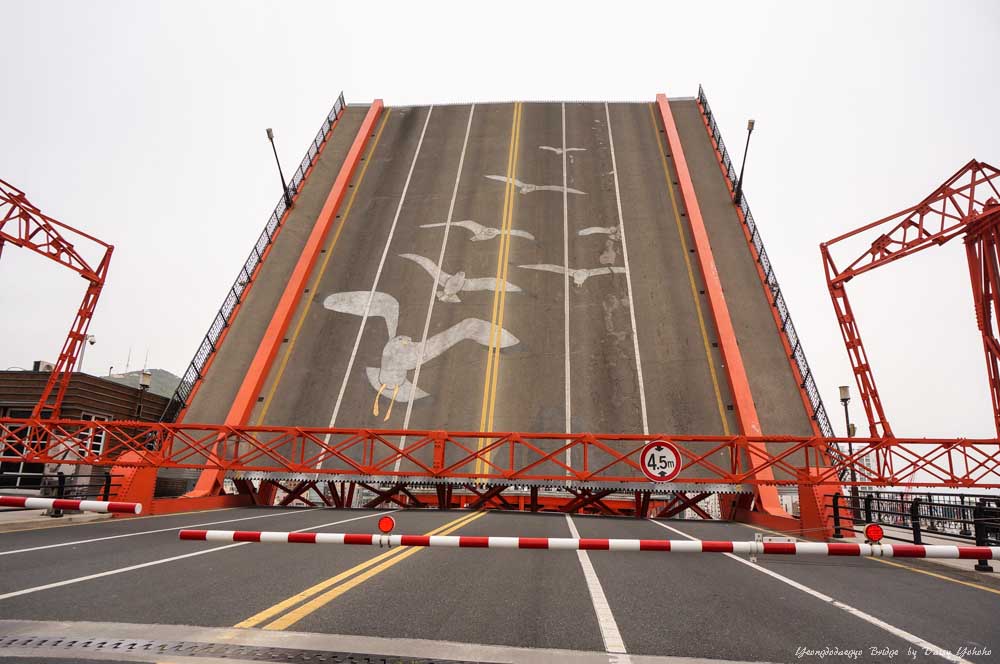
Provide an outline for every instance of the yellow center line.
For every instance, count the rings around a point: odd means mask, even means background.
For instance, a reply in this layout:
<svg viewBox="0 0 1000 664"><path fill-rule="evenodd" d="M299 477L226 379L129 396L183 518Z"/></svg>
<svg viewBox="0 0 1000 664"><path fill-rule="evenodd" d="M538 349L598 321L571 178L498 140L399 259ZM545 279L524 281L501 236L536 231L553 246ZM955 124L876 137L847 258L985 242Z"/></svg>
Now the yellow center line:
<svg viewBox="0 0 1000 664"><path fill-rule="evenodd" d="M349 215L368 168L372 161L372 156L381 138L392 109L385 110L381 124L367 153L367 157L358 176L341 218L340 222L332 238L320 267L309 289L309 293L315 293L326 270L329 262ZM302 308L294 330L286 346L273 381L270 387L255 424L261 425L271 405L304 323L307 314L310 308L307 303Z"/></svg>
<svg viewBox="0 0 1000 664"><path fill-rule="evenodd" d="M500 349L503 332L503 324L505 311L506 283L508 277L512 227L516 194L516 188L511 186L511 199L505 227L502 232L504 241L503 248L502 274L496 285L500 295L499 318L497 322L497 335L494 351L495 357L491 389L491 395L487 427L488 432L494 429L494 416L500 358ZM515 136L513 153L514 157L511 179L516 179L520 137L520 129L523 106L518 103L517 112L517 129ZM491 456L487 453L487 460Z"/></svg>
<svg viewBox="0 0 1000 664"><path fill-rule="evenodd" d="M480 432L492 429L492 413L495 401L496 376L499 363L499 347L502 336L502 328L497 319L502 320L505 289L501 286L506 277L506 267L509 254L510 236L506 231L512 218L516 189L512 181L515 175L521 113L521 103L515 103L512 117L511 132L506 173L506 183L500 229L500 247L498 251L496 279L493 300L487 364L485 375L481 411ZM475 471L478 474L487 470L487 464L480 458L476 458ZM477 445L477 452L485 446L485 438L479 438Z"/></svg>
<svg viewBox="0 0 1000 664"><path fill-rule="evenodd" d="M413 547L406 549L397 549L400 553L384 561L375 567L327 591L274 621L264 626L265 630L284 630L308 616L343 594L402 561L407 558L420 552L423 547ZM447 535L483 516L487 512L476 512L444 526L439 532L433 534Z"/></svg>
<svg viewBox="0 0 1000 664"><path fill-rule="evenodd" d="M370 567L388 559L404 553L407 549L397 548L378 555L332 577L310 587L234 625L238 628L247 628L254 627L270 619L304 601L326 590L332 586ZM484 512L474 512L461 516L424 534L428 536L441 534L446 529L460 527L484 514Z"/></svg>
<svg viewBox="0 0 1000 664"><path fill-rule="evenodd" d="M731 432L722 397L718 378L711 351L711 347L701 306L693 269L681 220L660 133L651 103L648 107L655 139L660 154L661 162L665 178L686 267L706 356L724 435L728 436Z"/></svg>

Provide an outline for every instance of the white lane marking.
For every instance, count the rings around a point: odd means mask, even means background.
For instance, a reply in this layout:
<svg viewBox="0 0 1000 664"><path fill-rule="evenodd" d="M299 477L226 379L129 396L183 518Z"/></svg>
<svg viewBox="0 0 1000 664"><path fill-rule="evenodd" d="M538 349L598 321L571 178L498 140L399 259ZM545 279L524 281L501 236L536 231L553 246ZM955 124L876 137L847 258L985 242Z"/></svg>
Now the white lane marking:
<svg viewBox="0 0 1000 664"><path fill-rule="evenodd" d="M631 275L622 210L619 181L609 107L607 102L604 103L605 108L610 150L612 161L612 171L614 175L615 191L623 259L624 263L629 303L629 310L633 334L633 341L637 373L643 429L643 434L649 434L649 429L644 384L636 323L636 318Z"/></svg>
<svg viewBox="0 0 1000 664"><path fill-rule="evenodd" d="M418 386L434 306L437 299L437 285L441 278L442 268L451 226L468 144L476 104L471 104L463 144L448 212L444 227L444 233L437 263L437 273L431 286L428 306L425 319L413 381L414 389ZM402 429L408 429L412 413L414 390L411 390L404 417ZM394 471L399 472L402 456L395 461ZM405 448L406 440L405 435L400 442L400 449Z"/></svg>
<svg viewBox="0 0 1000 664"><path fill-rule="evenodd" d="M882 621L874 616L842 602L764 567L729 553L722 554L807 594L830 604L895 636L909 642L926 651L930 651L946 660L960 664L972 664L972 663L911 633ZM691 540L697 540L688 534L661 522L650 519L651 523L678 534Z"/></svg>
<svg viewBox="0 0 1000 664"><path fill-rule="evenodd" d="M122 538L180 530L198 528L204 526L223 524L255 519L269 518L274 516L287 515L293 511L276 513L203 523L144 531L87 539L6 551L0 551L0 556L16 554L68 546L73 546ZM321 508L296 509L297 513L314 511Z"/></svg>
<svg viewBox="0 0 1000 664"><path fill-rule="evenodd" d="M334 428L353 367L369 314L372 299L377 290L380 278L403 205L405 201L408 189L421 149L425 135L434 107L430 106L428 111L411 163L390 229L370 292L368 303L363 314L362 319L350 356L348 365L335 404L329 427ZM326 435L324 443L329 444L329 435ZM321 465L319 461L317 468Z"/></svg>
<svg viewBox="0 0 1000 664"><path fill-rule="evenodd" d="M134 565L69 579L11 592L0 595L0 601L7 599L105 577L154 566L249 544L250 542L237 543L151 561ZM365 515L300 529L292 532L303 532L387 514L399 510L394 510Z"/></svg>
<svg viewBox="0 0 1000 664"><path fill-rule="evenodd" d="M564 258L564 361L565 387L565 433L571 433L571 370L569 334L570 326L569 285L570 281L568 235L568 195L567 188L568 184L567 165L566 130L566 121L565 102L561 105L562 125L562 146L561 155L562 159L563 193L563 226L564 236L563 240ZM565 453L565 464L571 468L571 450L567 449ZM570 470L566 469L566 475L570 475Z"/></svg>
<svg viewBox="0 0 1000 664"><path fill-rule="evenodd" d="M624 643L617 625L598 577L590 561L586 550L577 550L577 555L580 562L599 625L605 649L609 654L622 655L614 661L625 663L630 661ZM570 515L566 513L566 520L573 538L579 539L580 536Z"/></svg>

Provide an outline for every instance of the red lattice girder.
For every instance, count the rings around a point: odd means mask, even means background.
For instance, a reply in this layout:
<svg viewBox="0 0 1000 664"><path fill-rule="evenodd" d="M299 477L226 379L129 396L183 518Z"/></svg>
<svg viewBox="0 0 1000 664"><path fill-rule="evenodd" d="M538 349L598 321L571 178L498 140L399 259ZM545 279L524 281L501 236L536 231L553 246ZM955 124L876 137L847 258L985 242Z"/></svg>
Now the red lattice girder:
<svg viewBox="0 0 1000 664"><path fill-rule="evenodd" d="M996 429L1000 437L1000 343L996 338L1000 265L997 249L998 229L1000 225L1000 171L987 163L971 160L931 194L916 205L837 237L820 245L831 298L873 437L893 436L878 392L873 373L845 287L852 278L930 247L939 246L958 236L965 236L977 320L984 344ZM846 241L867 242L868 246L842 269L838 267L831 253L832 246Z"/></svg>
<svg viewBox="0 0 1000 664"><path fill-rule="evenodd" d="M34 251L81 275L89 284L57 361L34 412L37 417L47 410L57 417L82 345L86 338L89 325L106 278L113 247L105 242L45 215L26 199L24 192L0 179L0 255L5 242ZM80 240L96 245L100 253L96 261L86 258L76 245Z"/></svg>

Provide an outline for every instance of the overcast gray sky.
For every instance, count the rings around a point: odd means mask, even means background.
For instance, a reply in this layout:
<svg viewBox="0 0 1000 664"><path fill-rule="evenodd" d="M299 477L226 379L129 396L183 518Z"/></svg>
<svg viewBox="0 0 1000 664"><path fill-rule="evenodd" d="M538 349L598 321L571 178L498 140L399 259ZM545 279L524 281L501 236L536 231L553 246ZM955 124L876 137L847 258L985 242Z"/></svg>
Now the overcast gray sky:
<svg viewBox="0 0 1000 664"><path fill-rule="evenodd" d="M140 368L148 348L150 366L182 373L280 193L264 128L274 127L285 170L292 171L340 90L350 103L382 98L390 105L499 100L652 100L657 92L692 97L703 83L731 150L740 157L747 117L757 119L744 185L838 434L844 430L836 386L853 381L824 282L818 243L919 201L971 157L1000 165L998 58L1000 52L1000 2L795 3L457 2L0 2L5 29L0 51L4 99L0 106L0 177L25 191L44 212L116 245L110 276L91 328L99 342L85 354L87 372L123 371L131 347L131 369ZM897 435L994 436L981 346L975 324L962 245L957 242L857 279L849 290L888 413ZM85 287L79 278L30 253L8 247L0 261L0 369L56 358ZM855 398L854 420L864 418Z"/></svg>

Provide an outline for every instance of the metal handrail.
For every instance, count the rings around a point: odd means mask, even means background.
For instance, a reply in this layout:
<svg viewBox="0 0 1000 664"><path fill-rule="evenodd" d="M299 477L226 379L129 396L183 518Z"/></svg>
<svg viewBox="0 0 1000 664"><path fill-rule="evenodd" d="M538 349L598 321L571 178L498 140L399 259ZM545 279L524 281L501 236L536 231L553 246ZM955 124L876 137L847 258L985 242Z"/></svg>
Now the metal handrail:
<svg viewBox="0 0 1000 664"><path fill-rule="evenodd" d="M216 351L219 338L230 323L243 294L249 287L255 277L255 272L262 261L264 253L281 226L286 207L285 195L281 195L262 232L241 269L176 389L159 421L174 421L182 409L186 406L195 386L203 376L202 371ZM288 185L289 198L298 193L304 181L306 172L315 162L323 145L329 136L332 126L346 107L342 91L320 128Z"/></svg>
<svg viewBox="0 0 1000 664"><path fill-rule="evenodd" d="M813 412L812 416L817 422L823 437L835 437L819 392L786 303L761 237L748 204L746 194L742 193L740 207L743 214L743 222L748 229L751 241L757 252L757 261L761 266L766 284L773 297L773 305L779 315L781 330L786 338L803 381L800 387L806 391ZM735 187L737 175L722 138L721 133L702 86L699 86L697 99L705 116L713 138L716 143L729 181Z"/></svg>

